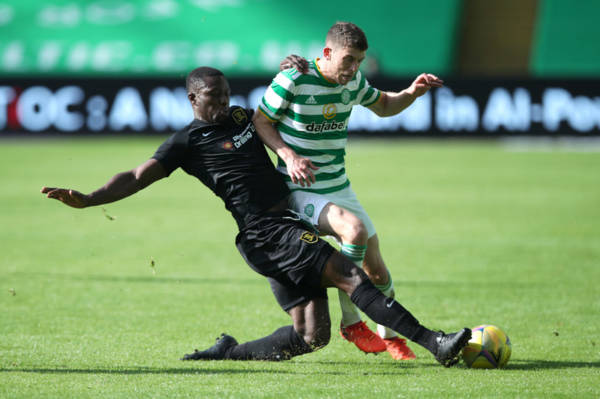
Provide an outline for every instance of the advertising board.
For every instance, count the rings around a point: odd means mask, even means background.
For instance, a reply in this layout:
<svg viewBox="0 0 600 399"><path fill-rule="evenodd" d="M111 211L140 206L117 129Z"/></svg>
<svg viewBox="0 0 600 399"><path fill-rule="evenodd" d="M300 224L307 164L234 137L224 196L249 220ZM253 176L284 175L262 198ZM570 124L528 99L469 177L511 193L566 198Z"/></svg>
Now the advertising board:
<svg viewBox="0 0 600 399"><path fill-rule="evenodd" d="M380 118L367 109L359 106L354 108L348 127L350 133L416 137L441 136L554 135L600 136L600 81L574 80L449 80L443 88L432 90L400 114L392 117ZM50 134L54 133L78 135L89 134L157 134L179 129L192 120L193 116L182 79L80 79L65 80L57 79L0 80L0 135ZM265 90L268 80L235 78L230 80L232 90L231 103L255 109ZM373 79L372 86L395 91L408 85L410 81L395 79Z"/></svg>

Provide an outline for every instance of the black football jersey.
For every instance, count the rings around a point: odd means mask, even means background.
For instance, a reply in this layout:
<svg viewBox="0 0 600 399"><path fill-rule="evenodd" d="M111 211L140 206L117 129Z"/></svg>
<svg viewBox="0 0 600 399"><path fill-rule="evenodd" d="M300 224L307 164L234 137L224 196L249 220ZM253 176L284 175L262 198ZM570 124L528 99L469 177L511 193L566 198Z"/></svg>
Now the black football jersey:
<svg viewBox="0 0 600 399"><path fill-rule="evenodd" d="M289 190L282 177L275 169L251 120L252 112L236 106L229 109L227 120L221 123L208 123L196 119L183 129L170 136L158 149L152 158L158 160L169 175L180 166L188 174L196 177L225 202L225 206L232 214L241 230L254 219L289 195Z"/></svg>

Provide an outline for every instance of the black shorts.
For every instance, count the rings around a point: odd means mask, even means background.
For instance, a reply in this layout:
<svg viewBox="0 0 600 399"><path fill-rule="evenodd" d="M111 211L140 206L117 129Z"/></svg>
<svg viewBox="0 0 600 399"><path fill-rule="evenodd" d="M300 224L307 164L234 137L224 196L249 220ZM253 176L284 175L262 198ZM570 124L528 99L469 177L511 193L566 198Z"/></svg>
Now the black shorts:
<svg viewBox="0 0 600 399"><path fill-rule="evenodd" d="M321 239L311 226L303 222L292 212L286 212L265 215L258 220L253 222L240 231L236 238L236 245L241 254L251 268L261 275L268 277L273 292L280 306L286 311L302 303L314 298L327 298L327 290L321 287L321 276L327 260L335 249L330 245Z"/></svg>

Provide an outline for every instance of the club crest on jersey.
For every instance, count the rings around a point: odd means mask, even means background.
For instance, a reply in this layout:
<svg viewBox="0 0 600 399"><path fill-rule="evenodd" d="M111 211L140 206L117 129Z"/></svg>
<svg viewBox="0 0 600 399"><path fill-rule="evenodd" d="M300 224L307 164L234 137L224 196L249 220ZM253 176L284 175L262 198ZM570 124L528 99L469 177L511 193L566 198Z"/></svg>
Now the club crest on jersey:
<svg viewBox="0 0 600 399"><path fill-rule="evenodd" d="M304 231L300 237L300 240L304 241L310 244L316 243L318 240L318 236L315 234L308 231Z"/></svg>
<svg viewBox="0 0 600 399"><path fill-rule="evenodd" d="M241 126L247 122L247 116L243 109L241 108L236 108L232 113L232 117L235 123Z"/></svg>
<svg viewBox="0 0 600 399"><path fill-rule="evenodd" d="M307 216L312 217L314 213L314 205L312 204L307 204L305 208L304 207L304 212Z"/></svg>
<svg viewBox="0 0 600 399"><path fill-rule="evenodd" d="M347 89L345 87L341 93L341 102L345 105L349 104L350 100L350 91Z"/></svg>
<svg viewBox="0 0 600 399"><path fill-rule="evenodd" d="M337 108L335 104L329 103L331 104L324 104L322 112L325 119L331 119L335 117L337 113Z"/></svg>

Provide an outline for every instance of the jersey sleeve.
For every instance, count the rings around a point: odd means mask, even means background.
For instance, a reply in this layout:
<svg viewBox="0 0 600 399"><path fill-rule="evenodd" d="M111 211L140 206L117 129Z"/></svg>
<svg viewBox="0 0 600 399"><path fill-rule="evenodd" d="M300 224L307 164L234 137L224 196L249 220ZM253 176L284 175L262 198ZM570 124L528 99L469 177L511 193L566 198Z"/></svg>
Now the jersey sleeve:
<svg viewBox="0 0 600 399"><path fill-rule="evenodd" d="M289 106L290 102L294 98L295 83L292 77L294 69L283 71L277 74L270 85L267 89L258 107L260 112L264 114L267 118L273 122L278 121Z"/></svg>
<svg viewBox="0 0 600 399"><path fill-rule="evenodd" d="M172 135L160 146L152 157L161 163L168 176L176 169L181 166L187 152L188 144L188 133L181 131Z"/></svg>
<svg viewBox="0 0 600 399"><path fill-rule="evenodd" d="M360 85L361 89L357 96L358 103L363 106L367 107L375 103L381 97L381 92L377 89L371 86L364 76L361 73L361 80Z"/></svg>

